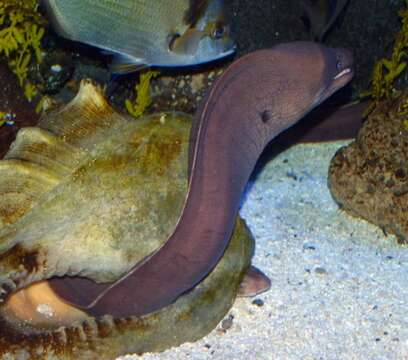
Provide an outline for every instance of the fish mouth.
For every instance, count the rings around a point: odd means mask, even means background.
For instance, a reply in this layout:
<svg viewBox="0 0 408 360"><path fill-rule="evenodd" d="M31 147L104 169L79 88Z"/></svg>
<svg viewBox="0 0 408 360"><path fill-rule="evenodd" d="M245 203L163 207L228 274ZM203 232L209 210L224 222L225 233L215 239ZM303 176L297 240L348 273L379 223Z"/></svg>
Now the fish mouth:
<svg viewBox="0 0 408 360"><path fill-rule="evenodd" d="M230 56L236 52L237 48L236 43L230 38L224 39L226 38L215 40L209 36L205 36L200 41L193 57L194 60L191 62L195 65L206 63L210 63Z"/></svg>
<svg viewBox="0 0 408 360"><path fill-rule="evenodd" d="M237 47L234 43L233 45L227 47L223 46L223 49L216 50L207 51L209 50L205 48L203 52L201 48L196 54L186 55L179 55L171 54L171 50L167 53L171 55L168 59L169 60L167 63L157 62L153 62L150 66L167 69L168 68L183 68L192 67L192 68L203 65L210 64L231 57L236 53Z"/></svg>
<svg viewBox="0 0 408 360"><path fill-rule="evenodd" d="M227 50L226 50L222 52L217 56L213 57L213 60L219 60L219 59L227 57L232 55L235 54L237 47L238 46L234 45L232 47Z"/></svg>

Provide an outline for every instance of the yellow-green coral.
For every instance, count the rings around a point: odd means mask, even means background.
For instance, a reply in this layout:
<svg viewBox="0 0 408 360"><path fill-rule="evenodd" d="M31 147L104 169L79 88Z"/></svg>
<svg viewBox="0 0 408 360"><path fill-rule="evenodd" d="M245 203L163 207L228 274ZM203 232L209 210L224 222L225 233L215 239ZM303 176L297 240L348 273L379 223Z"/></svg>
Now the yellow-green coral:
<svg viewBox="0 0 408 360"><path fill-rule="evenodd" d="M28 72L28 68L33 56L36 62L40 63L42 59L41 40L44 34L44 20L37 10L38 4L38 0L0 0L0 55L5 56L10 67L17 77L20 85L23 87L25 96L30 101L37 95L38 91L36 87L28 81L27 76Z"/></svg>
<svg viewBox="0 0 408 360"><path fill-rule="evenodd" d="M396 34L395 41L391 57L389 59L385 58L378 60L374 67L372 78L372 89L362 96L370 96L374 99L374 103L367 109L366 113L368 113L384 98L389 98L394 94L398 94L398 91L394 87L396 80L406 68L407 64L408 36L408 0L406 0L406 7L399 12L399 16L401 17L402 26L400 31Z"/></svg>
<svg viewBox="0 0 408 360"><path fill-rule="evenodd" d="M398 113L397 111L398 116L403 117L405 117L406 118L402 120L402 122L406 130L407 129L408 131L408 118L407 120L408 114L408 97L407 97L399 104Z"/></svg>
<svg viewBox="0 0 408 360"><path fill-rule="evenodd" d="M140 74L140 78L139 83L135 87L136 97L134 101L127 99L125 101L125 105L128 112L133 116L137 118L143 114L147 107L151 104L150 89L150 83L151 79L157 76L160 73L156 71L148 71Z"/></svg>

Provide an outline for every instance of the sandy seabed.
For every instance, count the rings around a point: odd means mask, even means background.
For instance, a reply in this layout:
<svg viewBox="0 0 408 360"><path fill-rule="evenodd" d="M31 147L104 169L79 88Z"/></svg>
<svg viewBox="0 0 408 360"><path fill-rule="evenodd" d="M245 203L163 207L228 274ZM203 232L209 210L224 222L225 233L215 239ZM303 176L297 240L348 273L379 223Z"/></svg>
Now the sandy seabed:
<svg viewBox="0 0 408 360"><path fill-rule="evenodd" d="M272 280L271 290L252 299L238 299L223 322L205 338L193 344L188 343L159 354L146 354L141 357L129 355L119 358L123 360L190 359L257 359L261 360L280 359L326 360L357 359L371 360L408 359L408 247L398 245L394 236L385 236L381 230L365 221L354 218L339 209L331 197L327 185L327 170L331 157L344 142L321 144L303 144L295 146L281 153L266 164L248 188L241 211L256 239L256 252L252 263L263 270Z"/></svg>

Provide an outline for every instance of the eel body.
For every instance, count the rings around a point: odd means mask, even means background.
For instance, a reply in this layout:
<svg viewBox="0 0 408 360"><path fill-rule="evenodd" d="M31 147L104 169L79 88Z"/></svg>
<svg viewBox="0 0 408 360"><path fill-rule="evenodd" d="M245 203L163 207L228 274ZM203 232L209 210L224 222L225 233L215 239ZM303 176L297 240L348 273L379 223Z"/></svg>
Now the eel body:
<svg viewBox="0 0 408 360"><path fill-rule="evenodd" d="M235 61L214 84L196 112L191 133L188 192L181 215L173 232L165 244L143 262L136 265L130 272L114 283L108 284L97 284L85 279L70 279L72 286L86 286L89 296L73 299L56 280L53 287L65 299L84 309L91 315L100 316L108 313L115 317L146 314L172 303L183 293L192 288L206 277L222 256L230 238L243 191L260 154L268 143L280 133L295 123L308 112L348 82L353 77L352 56L347 50L333 49L311 42L292 42L249 54Z"/></svg>
<svg viewBox="0 0 408 360"><path fill-rule="evenodd" d="M316 143L343 140L350 140L355 138L363 124L364 120L364 113L370 103L369 99L358 103L353 103L342 106L335 105L323 106L319 107L310 113L289 130L278 136L274 142L274 146L279 144L281 148L293 145L299 143Z"/></svg>

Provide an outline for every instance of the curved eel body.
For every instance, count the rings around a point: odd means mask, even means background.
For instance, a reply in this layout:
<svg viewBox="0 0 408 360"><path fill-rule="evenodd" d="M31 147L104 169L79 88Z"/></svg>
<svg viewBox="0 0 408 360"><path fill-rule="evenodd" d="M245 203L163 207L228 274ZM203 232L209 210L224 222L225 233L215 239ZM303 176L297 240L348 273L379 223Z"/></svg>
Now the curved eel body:
<svg viewBox="0 0 408 360"><path fill-rule="evenodd" d="M150 313L173 302L183 293L194 287L212 270L223 254L231 235L243 191L260 154L268 143L280 133L295 123L308 112L348 82L353 76L351 53L342 49L331 49L315 43L303 42L294 42L255 52L245 56L234 62L214 84L195 115L191 137L189 187L183 210L174 231L165 244L142 263L137 264L130 272L116 282L109 284L97 284L88 280L70 278L71 286L85 286L89 294L81 299L72 298L56 278L51 282L55 290L65 299L83 308L91 315L100 316L108 313L116 317Z"/></svg>

